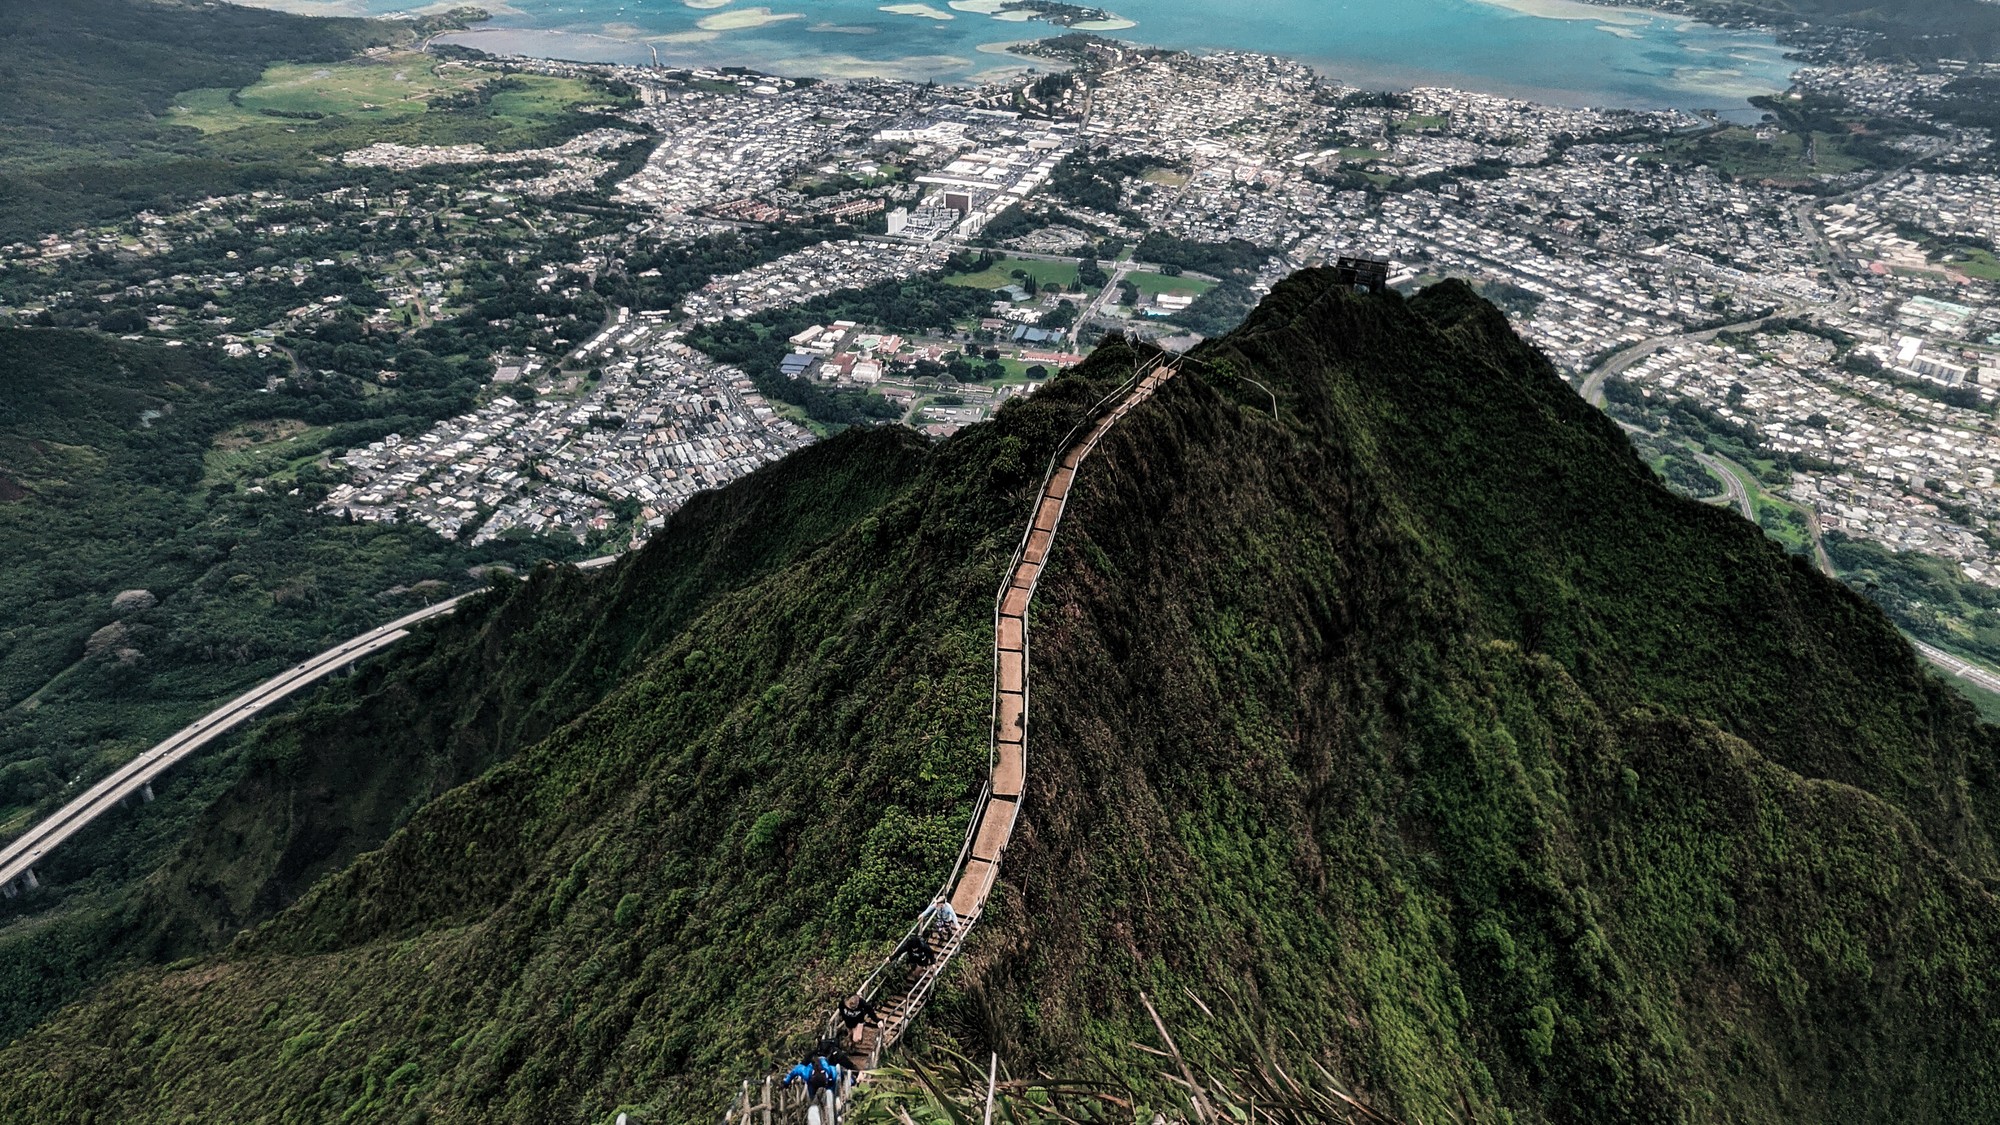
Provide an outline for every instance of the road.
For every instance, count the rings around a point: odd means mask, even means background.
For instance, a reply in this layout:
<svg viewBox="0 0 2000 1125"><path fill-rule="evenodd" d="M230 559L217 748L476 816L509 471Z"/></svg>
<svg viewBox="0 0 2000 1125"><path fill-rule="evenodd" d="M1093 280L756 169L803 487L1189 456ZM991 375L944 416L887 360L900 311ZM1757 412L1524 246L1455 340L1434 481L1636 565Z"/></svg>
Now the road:
<svg viewBox="0 0 2000 1125"><path fill-rule="evenodd" d="M335 646L253 688L187 726L125 764L17 838L0 847L0 887L10 887L58 847L98 817L144 789L168 769L295 692L408 636L410 626L449 613L473 591L421 609ZM596 570L617 560L616 554L577 563L579 569Z"/></svg>
<svg viewBox="0 0 2000 1125"><path fill-rule="evenodd" d="M1590 403L1601 408L1605 405L1602 386L1607 377L1620 373L1638 360L1670 344L1689 342L1706 342L1723 332L1752 332L1772 320L1795 315L1808 307L1806 302L1787 302L1770 315L1696 331L1649 338L1616 353L1598 365L1587 378L1578 392ZM1824 202L1808 200L1794 207L1794 216L1835 289L1843 306L1853 302L1853 288L1842 275L1833 249L1824 238L1812 218L1813 207Z"/></svg>
<svg viewBox="0 0 2000 1125"><path fill-rule="evenodd" d="M1823 235L1813 217L1814 208L1824 205L1827 201L1808 199L1795 204L1793 212L1795 220L1806 237L1814 254L1836 291L1839 304L1842 308L1852 305L1855 299L1854 289L1843 274L1836 250Z"/></svg>
<svg viewBox="0 0 2000 1125"><path fill-rule="evenodd" d="M1724 459L1700 452L1693 452L1695 459L1722 481L1726 495L1731 503L1738 508L1743 517L1755 523L1757 519L1751 497L1741 478L1733 469L1732 465Z"/></svg>
<svg viewBox="0 0 2000 1125"><path fill-rule="evenodd" d="M1908 638L1913 647L1927 660L1942 670L1965 679L1986 690L2000 694L2000 676L1935 647L1913 638Z"/></svg>
<svg viewBox="0 0 2000 1125"><path fill-rule="evenodd" d="M1986 690L2000 693L2000 676L1904 633L1905 637L1921 657L1946 674L1958 676ZM1742 480L1726 459L1695 451L1696 459L1723 481L1728 500L1745 518L1755 522L1754 502ZM1807 528L1814 562L1822 573L1838 581L1838 576L1822 542L1818 513L1806 507ZM1620 426L1629 431L1640 432L1637 428L1621 422Z"/></svg>
<svg viewBox="0 0 2000 1125"><path fill-rule="evenodd" d="M1724 332L1747 332L1756 330L1771 321L1793 315L1803 306L1789 304L1769 314L1752 319L1720 325L1700 330L1655 337L1638 342L1614 354L1594 368L1579 389L1579 394L1593 405L1602 408L1605 404L1602 386L1606 378L1620 373L1639 360L1667 346L1679 343L1707 342Z"/></svg>
<svg viewBox="0 0 2000 1125"><path fill-rule="evenodd" d="M1749 331L1771 320L1792 314L1801 306L1789 305L1770 316L1696 332L1651 338L1618 352L1595 368L1578 391L1587 401L1601 409L1605 404L1602 387L1606 378L1619 373L1644 356L1675 342L1710 340L1723 331ZM1831 199L1801 201L1793 212L1813 251L1834 286L1843 307L1854 300L1854 289L1841 272L1837 250L1827 241L1811 217L1815 207L1851 197L1852 191ZM1919 655L1945 673L1957 676L1987 690L2000 693L2000 675L1904 634ZM1729 499L1746 519L1756 522L1753 502L1741 480L1721 459L1697 452L1696 459L1722 480ZM1807 523L1814 562L1825 575L1838 578L1822 542L1817 513L1807 508ZM1900 167L1870 182L1876 182L1903 171Z"/></svg>
<svg viewBox="0 0 2000 1125"><path fill-rule="evenodd" d="M1822 532L1817 511L1810 507L1805 507L1804 510L1815 563L1822 573L1830 577L1839 577L1822 541Z"/></svg>
<svg viewBox="0 0 2000 1125"><path fill-rule="evenodd" d="M1904 632L1904 637L1921 657L1943 673L1959 677L1985 690L2000 694L2000 675L1920 640ZM1823 574L1838 579L1834 566L1823 545L1817 513L1807 509L1807 521L1814 561Z"/></svg>

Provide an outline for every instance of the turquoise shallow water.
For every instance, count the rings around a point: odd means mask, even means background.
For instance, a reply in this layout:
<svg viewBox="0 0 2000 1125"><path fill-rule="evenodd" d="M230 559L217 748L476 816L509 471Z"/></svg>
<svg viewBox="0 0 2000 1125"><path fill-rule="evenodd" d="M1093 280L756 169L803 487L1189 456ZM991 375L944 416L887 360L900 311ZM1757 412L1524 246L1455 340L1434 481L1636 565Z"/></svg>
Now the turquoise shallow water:
<svg viewBox="0 0 2000 1125"><path fill-rule="evenodd" d="M1785 89L1791 67L1770 37L1687 23L1679 18L1634 10L1591 7L1569 0L1096 0L1135 25L1103 32L1136 42L1186 49L1244 48L1303 59L1335 79L1374 89L1440 84L1573 105L1741 110L1748 96ZM516 0L488 5L497 18L462 41L491 50L603 61L644 62L656 47L663 62L747 66L790 75L883 76L954 81L992 77L1023 64L1003 52L1005 43L1060 33L1045 22L1006 22L979 10L988 0L918 0ZM408 6L391 0L264 0L296 10L386 12Z"/></svg>

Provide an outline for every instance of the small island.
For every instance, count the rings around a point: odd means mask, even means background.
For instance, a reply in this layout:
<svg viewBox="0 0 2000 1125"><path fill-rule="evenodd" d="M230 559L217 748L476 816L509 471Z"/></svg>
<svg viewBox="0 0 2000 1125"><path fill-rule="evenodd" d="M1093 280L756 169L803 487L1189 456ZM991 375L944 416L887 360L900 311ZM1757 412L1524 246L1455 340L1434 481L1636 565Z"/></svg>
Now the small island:
<svg viewBox="0 0 2000 1125"><path fill-rule="evenodd" d="M1008 6L1010 10L1030 12L1032 18L1063 27L1076 27L1117 23L1132 26L1131 22L1101 8L1085 7L1053 0L1016 0Z"/></svg>
<svg viewBox="0 0 2000 1125"><path fill-rule="evenodd" d="M1120 30L1137 26L1136 22L1101 8L1066 3L1061 0L956 0L951 6L959 10L987 14L996 19L1014 22L1040 21L1066 28L1087 31L1103 31Z"/></svg>

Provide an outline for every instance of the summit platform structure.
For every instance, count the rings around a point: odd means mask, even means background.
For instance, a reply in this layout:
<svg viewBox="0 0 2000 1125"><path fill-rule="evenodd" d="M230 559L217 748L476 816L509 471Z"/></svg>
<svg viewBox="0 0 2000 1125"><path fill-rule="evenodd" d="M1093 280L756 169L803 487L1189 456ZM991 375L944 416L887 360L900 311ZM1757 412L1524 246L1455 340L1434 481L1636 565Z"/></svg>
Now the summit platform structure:
<svg viewBox="0 0 2000 1125"><path fill-rule="evenodd" d="M1344 255L1337 258L1333 271L1337 283L1355 290L1378 294L1387 288L1391 262L1388 258L1369 255Z"/></svg>

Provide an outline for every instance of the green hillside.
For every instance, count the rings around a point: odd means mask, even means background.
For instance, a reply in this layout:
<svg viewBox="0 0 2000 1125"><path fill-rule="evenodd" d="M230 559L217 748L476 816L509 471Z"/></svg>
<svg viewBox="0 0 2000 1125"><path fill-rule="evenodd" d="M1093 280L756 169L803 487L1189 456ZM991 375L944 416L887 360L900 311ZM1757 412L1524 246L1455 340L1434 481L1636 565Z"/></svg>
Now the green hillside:
<svg viewBox="0 0 2000 1125"><path fill-rule="evenodd" d="M1830 27L1866 32L1865 47L1871 55L1900 60L1931 61L1939 58L1990 59L2000 52L2000 11L1982 0L1903 0L1889 5L1873 0L1693 0L1687 3L1649 4L1717 23L1822 32Z"/></svg>
<svg viewBox="0 0 2000 1125"><path fill-rule="evenodd" d="M264 392L269 375L289 369L283 360L233 359L208 347L166 347L74 330L0 328L0 661L0 834L16 835L92 782L228 698L306 656L448 594L478 588L487 565L521 567L582 552L574 542L499 540L476 548L445 541L421 526L332 522L315 508L327 491L324 446L365 442L399 426L407 431L465 403L477 371L434 390L355 397ZM127 887L159 863L236 774L235 754L221 747L190 762L140 815L113 817L49 858L50 893L0 903L0 1037L17 1032L105 968L106 920L121 915ZM244 468L240 483L210 475L225 456ZM402 809L414 790L399 784L383 798Z"/></svg>
<svg viewBox="0 0 2000 1125"><path fill-rule="evenodd" d="M513 149L556 143L600 123L573 107L618 100L609 92L579 81L525 75L495 85L492 75L458 70L447 75L438 60L406 50L424 35L483 17L471 7L400 19L321 18L202 0L16 0L0 8L0 164L0 243L66 234L75 227L235 192L323 185L380 175L328 165L321 157L383 141L422 144L478 143Z"/></svg>
<svg viewBox="0 0 2000 1125"><path fill-rule="evenodd" d="M1377 1105L1410 1121L1981 1120L1998 1108L1993 731L1919 665L1876 608L1786 555L1745 522L1666 492L1618 434L1462 284L1443 283L1411 299L1354 296L1305 273L1114 429L1081 474L1034 616L1034 706L1028 796L996 901L921 1027L919 1046L999 1051L1016 1073L1146 1072L1125 1044L1150 1032L1139 989L1188 1017L1184 987L1233 995ZM985 757L993 589L1057 438L1139 358L1117 340L1038 394L934 447L882 432L846 433L683 511L647 549L600 580L543 570L270 732L249 775L208 814L133 926L197 947L311 889L219 953L121 975L0 1049L0 1119L144 1122L317 1120L467 1122L713 1121L735 1084L797 1046L826 1004L883 952L951 861ZM348 792L403 792L424 778L438 795L373 848L396 817Z"/></svg>

